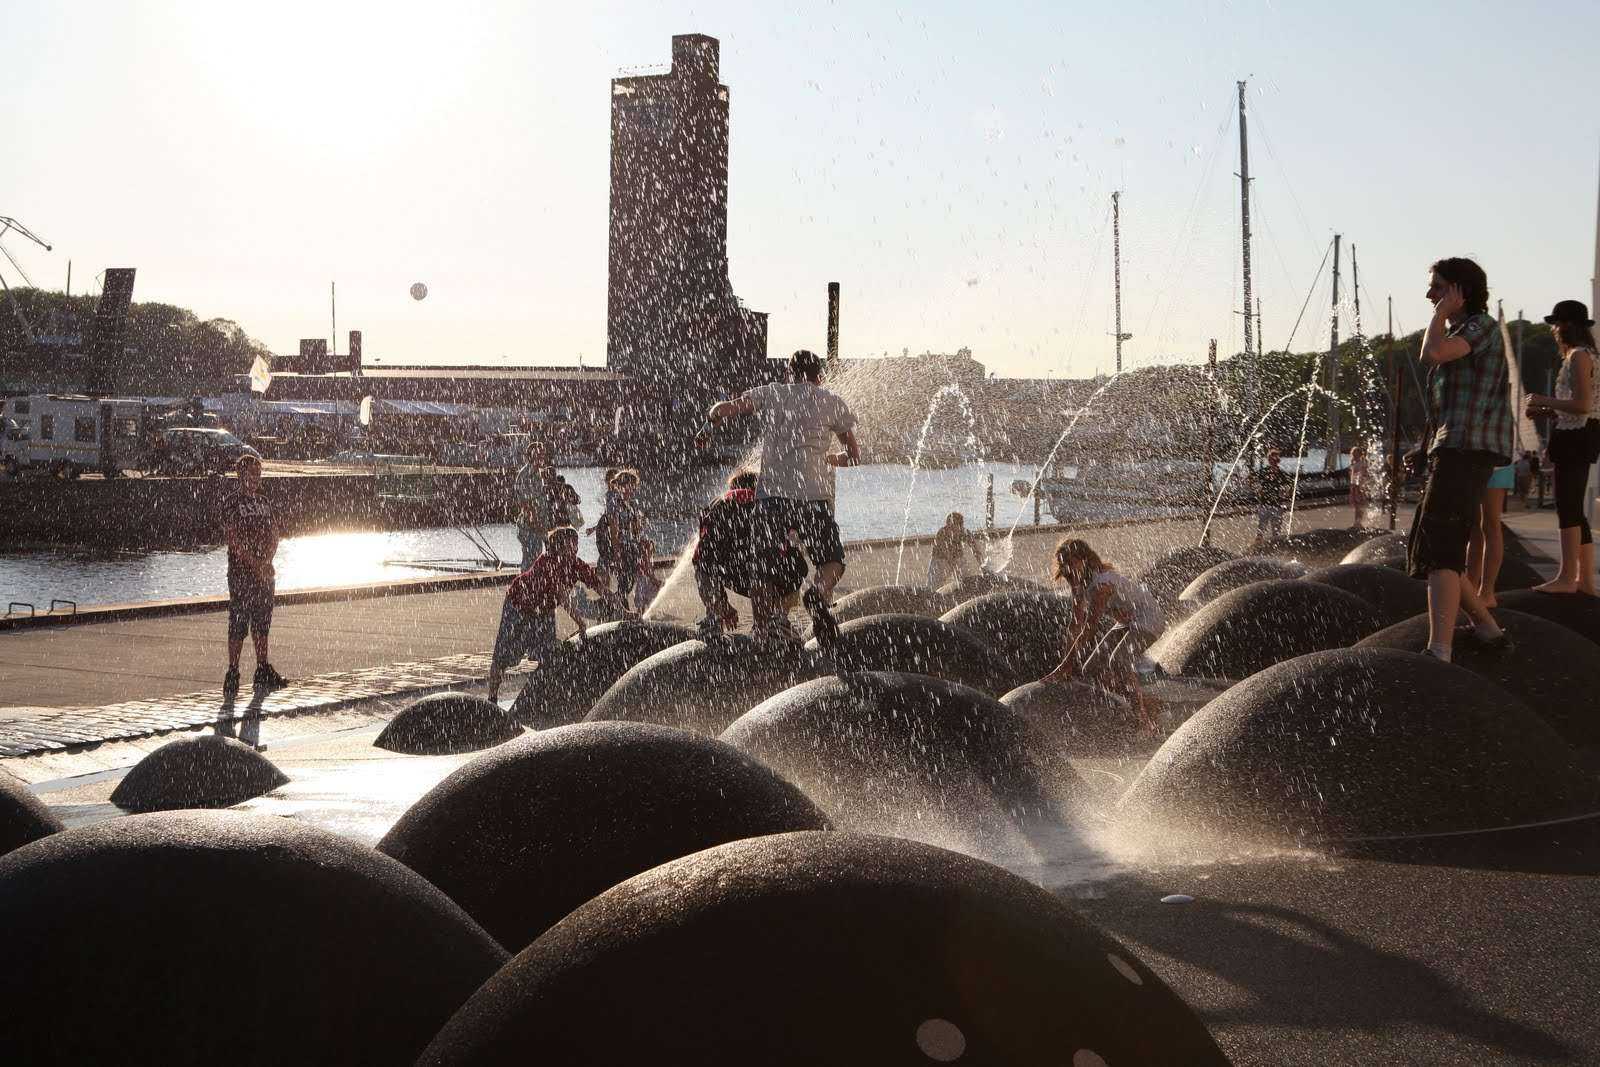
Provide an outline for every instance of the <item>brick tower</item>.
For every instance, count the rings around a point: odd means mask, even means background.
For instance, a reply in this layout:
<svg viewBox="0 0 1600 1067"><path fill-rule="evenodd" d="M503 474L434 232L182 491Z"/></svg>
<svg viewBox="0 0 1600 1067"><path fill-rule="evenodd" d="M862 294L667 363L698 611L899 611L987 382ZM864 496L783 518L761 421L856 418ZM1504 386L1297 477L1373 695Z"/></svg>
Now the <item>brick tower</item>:
<svg viewBox="0 0 1600 1067"><path fill-rule="evenodd" d="M727 229L729 93L719 82L719 44L713 37L693 34L672 37L672 65L669 73L615 78L612 82L608 319L608 366L631 377L653 395L698 406L705 397L736 392L763 378L768 316L741 307L728 278Z"/></svg>

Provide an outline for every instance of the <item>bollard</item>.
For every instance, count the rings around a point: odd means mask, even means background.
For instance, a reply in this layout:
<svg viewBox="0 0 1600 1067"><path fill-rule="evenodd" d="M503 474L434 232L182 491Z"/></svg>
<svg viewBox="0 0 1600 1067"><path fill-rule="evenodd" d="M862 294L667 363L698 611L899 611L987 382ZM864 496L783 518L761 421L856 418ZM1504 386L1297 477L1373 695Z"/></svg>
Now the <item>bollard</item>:
<svg viewBox="0 0 1600 1067"><path fill-rule="evenodd" d="M1041 498L1036 486L1033 495L1033 524L1038 527L1041 523Z"/></svg>

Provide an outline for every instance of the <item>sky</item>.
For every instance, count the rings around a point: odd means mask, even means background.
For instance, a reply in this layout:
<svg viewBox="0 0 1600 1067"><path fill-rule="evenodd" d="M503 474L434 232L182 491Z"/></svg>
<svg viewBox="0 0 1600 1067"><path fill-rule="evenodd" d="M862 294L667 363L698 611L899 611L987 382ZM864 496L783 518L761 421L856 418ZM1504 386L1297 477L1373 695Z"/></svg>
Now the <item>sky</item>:
<svg viewBox="0 0 1600 1067"><path fill-rule="evenodd" d="M0 0L7 50L0 72L0 215L13 216L54 246L49 253L9 233L0 242L39 286L83 290L105 266L137 266L136 296L235 321L279 353L330 332L329 283L338 283L338 350L348 329L363 329L368 363L602 364L605 357L610 78L668 64L674 32L717 36L731 99L729 249L732 284L747 307L769 313L769 355L824 346L826 283L843 285L841 348L847 357L966 348L1000 377L1084 377L1113 364L1111 192L1120 189L1125 364L1202 360L1212 337L1225 355L1240 347L1236 81L1247 78L1256 289L1269 348L1296 350L1328 344L1331 277L1320 265L1335 233L1342 234L1342 331L1352 331L1350 245L1355 245L1365 331L1382 332L1391 294L1397 330L1424 326L1427 264L1446 254L1479 258L1507 312L1542 316L1558 298L1590 299L1600 178L1600 65L1592 61L1600 10L1593 2L1425 5L1376 2L872 3L649 2L404 4L176 2L106 5Z"/></svg>

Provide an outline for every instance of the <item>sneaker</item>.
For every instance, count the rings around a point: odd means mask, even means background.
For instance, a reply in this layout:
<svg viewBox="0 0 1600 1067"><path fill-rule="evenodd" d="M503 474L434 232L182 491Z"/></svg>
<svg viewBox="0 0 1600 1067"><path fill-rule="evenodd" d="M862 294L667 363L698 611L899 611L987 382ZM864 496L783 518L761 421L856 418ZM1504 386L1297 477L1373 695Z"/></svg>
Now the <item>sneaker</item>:
<svg viewBox="0 0 1600 1067"><path fill-rule="evenodd" d="M1504 630L1494 638L1482 638L1473 627L1458 628L1456 639L1457 644L1465 643L1469 647L1481 653L1496 656L1506 655L1516 649L1515 641L1508 632Z"/></svg>
<svg viewBox="0 0 1600 1067"><path fill-rule="evenodd" d="M225 698L232 698L238 693L240 686L240 672L237 666L228 669L224 677L222 689Z"/></svg>
<svg viewBox="0 0 1600 1067"><path fill-rule="evenodd" d="M796 647L804 644L801 636L787 618L780 618L763 623L753 634L757 646L774 647Z"/></svg>
<svg viewBox="0 0 1600 1067"><path fill-rule="evenodd" d="M253 685L259 689L278 689L288 686L289 682L268 663L258 665L253 677Z"/></svg>
<svg viewBox="0 0 1600 1067"><path fill-rule="evenodd" d="M820 592L814 586L807 589L804 595L803 602L811 616L813 633L817 640L819 647L825 649L833 645L839 635L839 625L833 616Z"/></svg>

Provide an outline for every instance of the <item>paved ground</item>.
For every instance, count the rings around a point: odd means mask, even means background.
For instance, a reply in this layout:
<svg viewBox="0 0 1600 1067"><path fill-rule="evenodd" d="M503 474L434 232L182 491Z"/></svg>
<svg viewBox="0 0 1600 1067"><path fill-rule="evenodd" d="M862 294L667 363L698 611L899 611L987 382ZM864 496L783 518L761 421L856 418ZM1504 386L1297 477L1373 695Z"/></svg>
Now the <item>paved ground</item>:
<svg viewBox="0 0 1600 1067"><path fill-rule="evenodd" d="M225 664L224 617L221 611L0 631L0 758L48 752L246 718L313 712L381 696L396 696L470 684L485 676L503 590L494 586L361 600L279 605L273 627L273 662L297 684L252 706L248 689L238 705L222 701L220 671ZM1084 532L1119 569L1135 574L1165 550L1197 541L1202 522L1187 519L1142 523ZM926 570L927 545L864 544L849 548L849 571L839 592L881 584L918 582ZM1060 528L1020 527L1011 543L1009 573L1045 581ZM1517 511L1506 522L1535 551L1555 552L1552 513ZM672 579L652 615L691 621L700 613L692 582ZM1253 535L1253 520L1245 516L1222 516L1213 527L1213 542L1242 553ZM1344 525L1349 514L1342 506L1305 509L1297 515L1296 529ZM246 679L253 653L246 648ZM572 628L563 615L563 634Z"/></svg>

